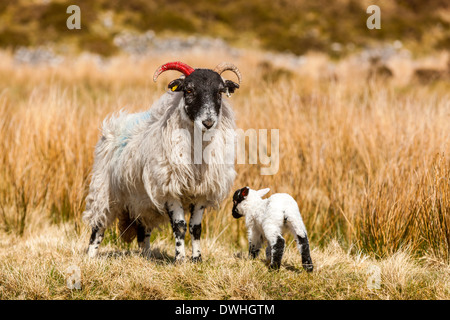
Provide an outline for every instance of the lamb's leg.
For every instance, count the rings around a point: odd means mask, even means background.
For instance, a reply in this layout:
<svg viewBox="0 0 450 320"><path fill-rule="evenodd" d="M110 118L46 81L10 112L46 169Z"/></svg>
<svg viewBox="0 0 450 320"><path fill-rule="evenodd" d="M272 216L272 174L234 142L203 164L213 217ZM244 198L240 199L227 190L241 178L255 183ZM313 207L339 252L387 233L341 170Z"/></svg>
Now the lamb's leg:
<svg viewBox="0 0 450 320"><path fill-rule="evenodd" d="M254 259L258 257L262 245L263 239L263 238L260 232L253 230L250 233L250 230L248 235L249 239L249 258Z"/></svg>
<svg viewBox="0 0 450 320"><path fill-rule="evenodd" d="M285 245L285 239L280 235L275 236L277 237L273 237L269 239L270 244L271 248L271 259L270 268L273 269L279 269L281 265L282 258L284 253Z"/></svg>
<svg viewBox="0 0 450 320"><path fill-rule="evenodd" d="M308 272L313 272L313 265L310 253L309 243L307 235L305 226L301 218L299 219L293 219L291 218L286 221L287 224L295 238L297 243L297 247L301 255L302 259L302 265L304 269Z"/></svg>
<svg viewBox="0 0 450 320"><path fill-rule="evenodd" d="M91 258L97 256L99 246L103 239L104 235L105 228L101 227L93 227L89 243L89 246L87 250L88 256Z"/></svg>
<svg viewBox="0 0 450 320"><path fill-rule="evenodd" d="M202 260L201 253L200 240L202 228L201 223L205 208L204 204L192 204L190 208L191 216L189 225L189 229L191 237L192 245L192 262L201 262Z"/></svg>
<svg viewBox="0 0 450 320"><path fill-rule="evenodd" d="M313 270L313 263L310 255L310 251L308 238L306 234L303 235L305 236L298 235L296 236L297 246L301 255L303 268L308 272L312 272Z"/></svg>
<svg viewBox="0 0 450 320"><path fill-rule="evenodd" d="M185 257L185 237L187 226L184 215L184 211L182 206L180 202L176 200L167 202L166 206L167 212L169 216L172 227L175 240L175 262L182 262Z"/></svg>
<svg viewBox="0 0 450 320"><path fill-rule="evenodd" d="M145 227L139 222L138 221L137 233L137 237L138 245L141 250L142 255L146 257L150 257L151 252L150 247L150 243L151 229L149 229Z"/></svg>

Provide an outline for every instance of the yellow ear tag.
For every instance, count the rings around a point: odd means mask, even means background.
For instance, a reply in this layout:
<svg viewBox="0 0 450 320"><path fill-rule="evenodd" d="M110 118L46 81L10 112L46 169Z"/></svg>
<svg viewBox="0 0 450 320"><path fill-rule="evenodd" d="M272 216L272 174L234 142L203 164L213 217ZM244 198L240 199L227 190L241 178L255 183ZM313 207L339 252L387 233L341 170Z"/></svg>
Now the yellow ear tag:
<svg viewBox="0 0 450 320"><path fill-rule="evenodd" d="M171 90L174 91L176 90L178 86L176 85L172 87Z"/></svg>

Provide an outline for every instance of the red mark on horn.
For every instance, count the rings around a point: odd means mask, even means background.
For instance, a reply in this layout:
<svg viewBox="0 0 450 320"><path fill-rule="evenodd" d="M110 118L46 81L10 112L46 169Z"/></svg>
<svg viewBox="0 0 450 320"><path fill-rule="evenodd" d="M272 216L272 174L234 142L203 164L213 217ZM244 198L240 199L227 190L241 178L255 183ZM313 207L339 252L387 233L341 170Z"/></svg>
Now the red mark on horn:
<svg viewBox="0 0 450 320"><path fill-rule="evenodd" d="M185 75L186 76L190 75L195 69L184 63L177 61L179 62L170 62L160 66L155 72L153 78L154 81L156 82L157 79L160 74L166 71L170 70L174 70L179 71Z"/></svg>

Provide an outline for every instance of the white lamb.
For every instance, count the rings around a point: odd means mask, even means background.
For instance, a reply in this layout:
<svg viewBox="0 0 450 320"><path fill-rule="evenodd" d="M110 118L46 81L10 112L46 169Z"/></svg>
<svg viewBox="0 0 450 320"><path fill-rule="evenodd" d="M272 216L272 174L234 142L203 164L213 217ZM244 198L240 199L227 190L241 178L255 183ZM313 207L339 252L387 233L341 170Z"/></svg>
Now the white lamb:
<svg viewBox="0 0 450 320"><path fill-rule="evenodd" d="M296 201L289 195L285 193L280 193L274 194L265 200L261 198L271 190L268 188L256 191L246 187L236 191L233 196L233 203L232 216L237 219L245 215L245 221L248 231L249 251L249 255L252 259L257 257L264 240L268 242L266 253L266 257L270 259L270 267L276 269L280 267L285 245L285 241L282 235L282 230L284 226L288 227L294 236L302 258L302 264L304 269L309 272L313 272L313 264L310 254L309 243L306 229L304 224Z"/></svg>

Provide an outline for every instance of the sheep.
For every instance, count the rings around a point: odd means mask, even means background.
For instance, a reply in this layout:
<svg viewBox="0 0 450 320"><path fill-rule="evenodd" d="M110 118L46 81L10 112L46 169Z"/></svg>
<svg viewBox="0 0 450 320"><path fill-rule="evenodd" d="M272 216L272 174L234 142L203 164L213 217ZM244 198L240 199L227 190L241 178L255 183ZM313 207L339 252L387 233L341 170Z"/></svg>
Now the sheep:
<svg viewBox="0 0 450 320"><path fill-rule="evenodd" d="M313 272L313 263L310 254L309 243L306 229L304 224L296 201L289 195L285 193L276 193L266 199L261 198L271 190L268 188L256 191L248 187L244 187L235 191L233 198L232 216L236 219L245 216L245 223L248 230L249 252L249 257L254 260L258 255L264 239L268 244L266 251L266 257L270 262L270 269L279 269L284 251L285 245L285 241L282 235L282 231L283 227L288 227L296 240L298 249L301 255L303 268L308 272Z"/></svg>
<svg viewBox="0 0 450 320"><path fill-rule="evenodd" d="M170 221L175 239L175 262L182 262L185 257L185 236L187 229L185 212L190 212L189 229L192 241L192 262L201 262L200 238L202 229L201 222L205 209L218 206L228 194L233 184L236 174L233 161L224 163L223 158L229 150L224 147L227 132L234 132L235 124L234 114L229 102L222 98L222 92L229 96L239 88L239 84L222 78L221 74L225 71L229 70L235 73L241 84L241 75L237 67L229 63L222 63L214 69L195 69L181 62L170 62L159 67L152 78L155 82L161 73L170 70L180 71L184 75L168 84L169 90L147 111L141 113L129 114L123 111L105 120L102 127L102 135L96 146L92 176L83 219L92 229L91 235L87 252L90 258L96 256L106 228L118 218L121 235L125 241L130 242L136 237L143 254L150 257L150 240L151 232L162 223ZM192 151L196 152L191 139L196 133L213 135L209 142L200 141L201 152L207 147L214 150L216 157L210 157L207 164L202 158L200 162L192 161ZM188 136L179 135L184 131ZM184 161L180 161L178 157L184 157Z"/></svg>

